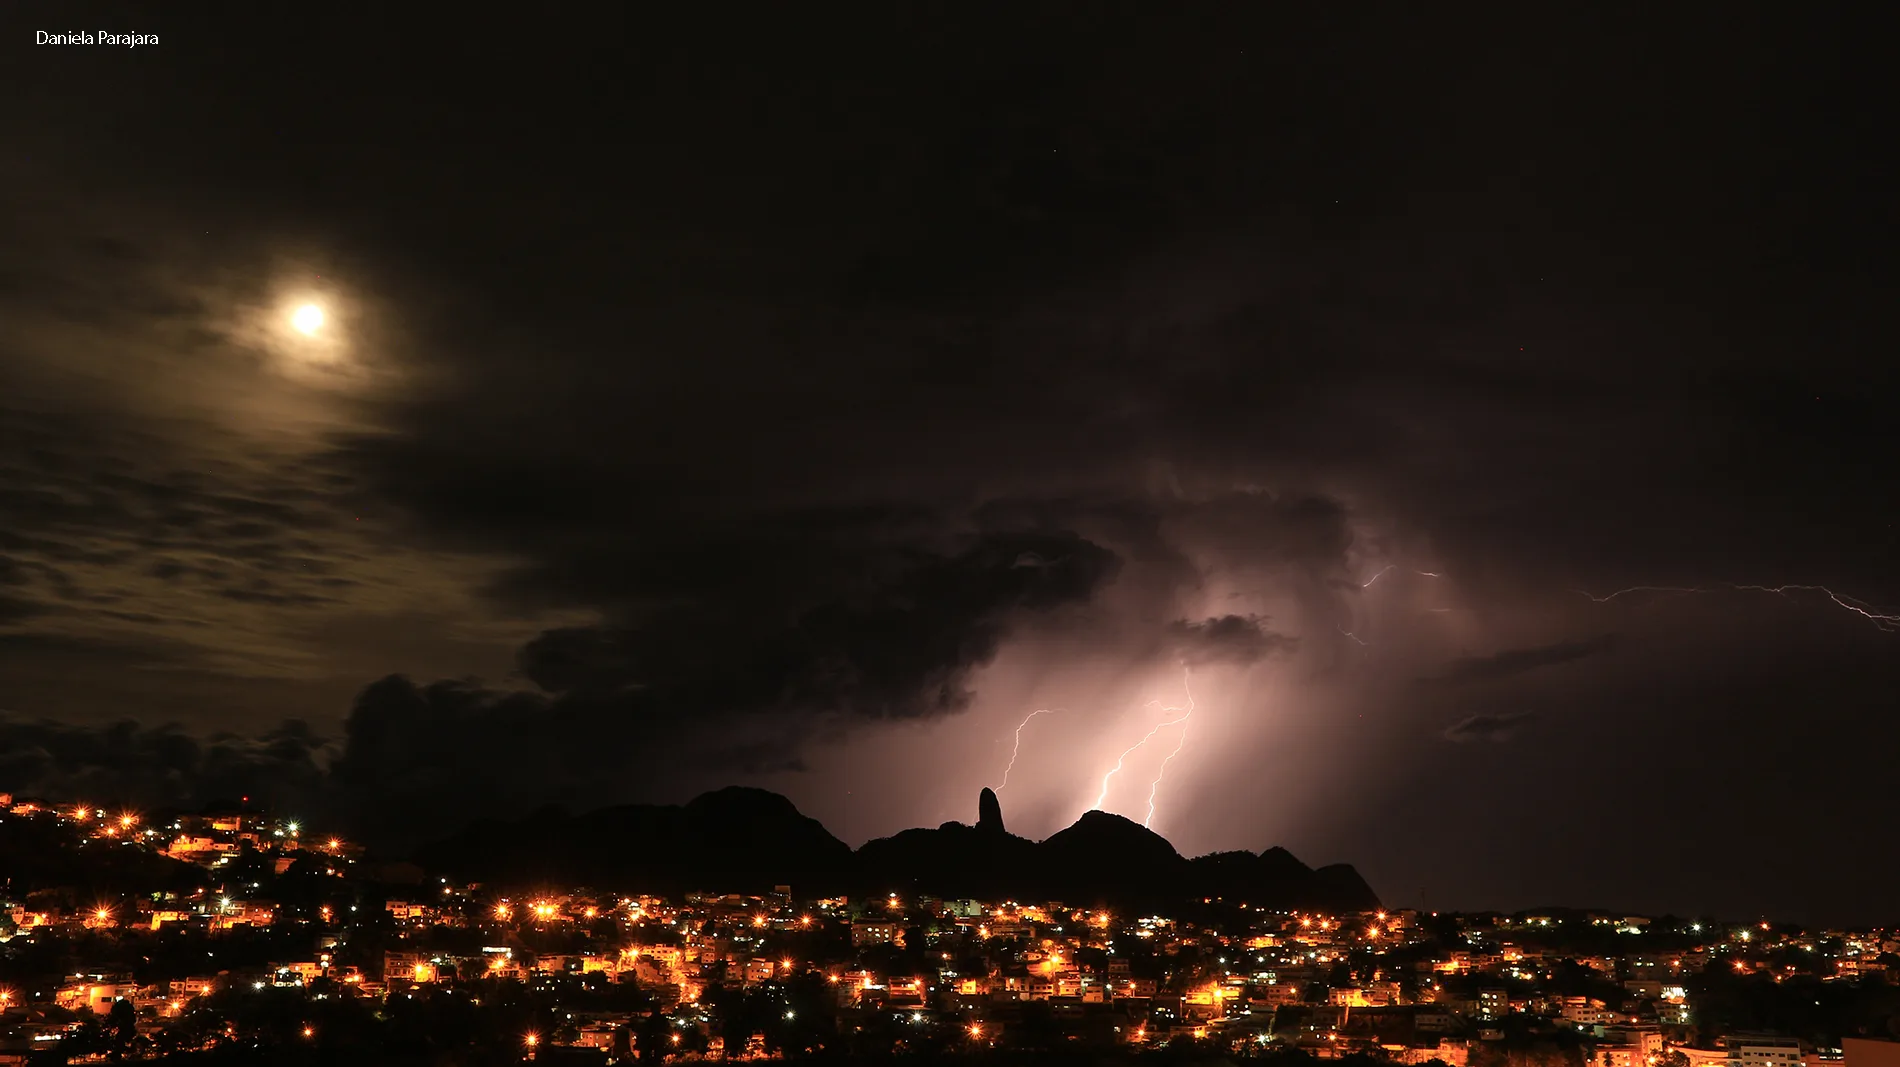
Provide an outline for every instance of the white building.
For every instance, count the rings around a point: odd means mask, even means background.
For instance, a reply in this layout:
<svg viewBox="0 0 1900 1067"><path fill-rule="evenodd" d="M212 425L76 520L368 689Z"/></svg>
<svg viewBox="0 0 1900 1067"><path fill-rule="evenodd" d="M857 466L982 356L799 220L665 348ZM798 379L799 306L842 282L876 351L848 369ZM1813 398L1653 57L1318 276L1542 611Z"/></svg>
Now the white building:
<svg viewBox="0 0 1900 1067"><path fill-rule="evenodd" d="M1725 1040L1724 1045L1728 1053L1727 1062L1734 1067L1803 1067L1803 1048L1798 1038L1770 1035L1733 1035Z"/></svg>

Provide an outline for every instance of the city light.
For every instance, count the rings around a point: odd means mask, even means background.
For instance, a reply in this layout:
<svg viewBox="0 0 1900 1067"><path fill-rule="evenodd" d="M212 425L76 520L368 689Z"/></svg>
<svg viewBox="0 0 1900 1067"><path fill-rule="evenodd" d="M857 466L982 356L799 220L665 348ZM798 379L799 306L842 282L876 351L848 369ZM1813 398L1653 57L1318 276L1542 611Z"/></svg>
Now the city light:
<svg viewBox="0 0 1900 1067"><path fill-rule="evenodd" d="M725 956L729 979L772 1007L764 1018L831 1030L791 1001L799 975L822 976L835 1007L912 1025L903 1042L966 1035L966 1051L1009 1048L1017 1034L1001 1001L1103 1005L1101 1013L1148 1012L1163 997L1175 1007L1153 1040L1134 1014L1112 1040L1150 1046L1203 1038L1236 1050L1264 1040L1259 1026L1287 993L1302 997L1311 975L1350 963L1350 975L1322 980L1339 1023L1316 1026L1302 1041L1336 1044L1339 1054L1367 1051L1366 1034L1343 1023L1383 1009L1428 1010L1474 1029L1528 1016L1562 1027L1642 1014L1679 1027L1702 1006L1684 984L1688 945L1664 955L1602 953L1588 964L1605 973L1652 975L1661 981L1633 983L1619 1006L1569 1004L1553 990L1555 953L1510 931L1576 922L1565 918L1452 915L1424 924L1411 912L1365 911L1334 901L1328 912L1289 913L1239 899L1236 906L1198 886L1176 904L1190 910L1116 916L1104 908L1013 900L952 900L922 895L819 901L836 924L797 910L788 892L621 899L628 923L567 927L567 919L597 919L606 908L587 886L547 886L521 905L484 894L483 884L430 877L406 895L364 896L381 885L333 860L334 889L319 899L364 901L360 911L399 920L398 938L437 954L387 952L370 973L335 961L364 930L383 932L351 908L274 902L268 869L233 868L223 891L174 894L158 886L73 911L36 913L14 900L12 920L29 943L35 928L83 924L95 941L129 953L139 939L198 919L210 944L160 986L133 990L101 968L55 990L0 989L0 1009L48 1006L94 1012L136 993L160 1027L199 1013L214 984L176 974L231 973L218 989L268 991L291 1012L292 997L304 997L306 1019L274 1033L280 1043L314 1038L312 1003L346 990L390 1005L404 1000L519 1003L494 990L511 986L535 998L537 1024L562 1027L545 1041L510 1015L492 1023L521 1036L516 1059L545 1060L566 1045L574 1021L603 982L671 990L670 1044L704 1034L718 1050L732 1001L708 994L708 957ZM1696 952L1715 971L1765 983L1874 979L1891 933L1782 932L1771 923L1710 925ZM243 945L271 926L290 932L300 925L318 946L310 957L260 974L222 958L214 939L229 935ZM139 820L132 814L56 807L38 809L79 843L118 856L126 846L163 854L171 845L126 833L125 844L101 848L96 839ZM220 834L286 866L299 854L296 843L231 819L220 828L171 824L181 835ZM898 966L889 951L907 902L927 924L928 970ZM487 925L486 941L473 941L485 913L506 921L521 909L569 936L543 950L534 929ZM1118 929L1140 939L1150 972L1134 971L1109 935ZM1622 933L1664 927L1615 911L1583 920ZM1654 1067L1666 1059L1637 1045L1601 1067ZM1476 1000L1451 999L1431 972L1480 984ZM760 930L823 926L838 938L793 937L782 943ZM761 1058L753 1046L722 1050L727 1062ZM1415 989L1396 977L1428 959ZM590 1021L574 1041L600 1041L605 1032ZM465 932L451 940L418 932L428 926ZM241 1022L228 1040L254 1040ZM1701 933L1706 923L1682 923L1674 930ZM308 931L313 913L326 925Z"/></svg>

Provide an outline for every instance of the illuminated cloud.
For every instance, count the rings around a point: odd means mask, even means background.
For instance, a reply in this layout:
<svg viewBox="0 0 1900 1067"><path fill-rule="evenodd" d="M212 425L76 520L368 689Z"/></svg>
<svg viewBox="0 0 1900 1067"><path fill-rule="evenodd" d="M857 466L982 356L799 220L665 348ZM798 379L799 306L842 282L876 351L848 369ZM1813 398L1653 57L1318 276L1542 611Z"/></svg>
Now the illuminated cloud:
<svg viewBox="0 0 1900 1067"><path fill-rule="evenodd" d="M1297 647L1299 639L1267 630L1263 616L1229 615L1194 622L1178 620L1168 625L1168 636L1181 662L1190 666L1219 663L1245 665Z"/></svg>

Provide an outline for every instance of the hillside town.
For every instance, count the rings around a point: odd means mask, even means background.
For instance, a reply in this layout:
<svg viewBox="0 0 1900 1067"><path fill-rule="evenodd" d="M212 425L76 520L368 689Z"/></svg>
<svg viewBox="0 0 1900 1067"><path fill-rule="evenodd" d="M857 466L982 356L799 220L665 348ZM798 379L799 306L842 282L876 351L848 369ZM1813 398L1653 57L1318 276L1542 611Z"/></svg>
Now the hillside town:
<svg viewBox="0 0 1900 1067"><path fill-rule="evenodd" d="M0 889L0 1064L178 1058L225 1049L275 1050L273 1063L340 1049L472 1050L461 1062L625 1063L921 1053L999 1057L1070 1050L1097 1055L1291 1056L1463 1067L1544 1064L1572 1067L1884 1067L1900 1049L1900 930L1818 930L1783 924L1567 911L1451 915L1400 909L1338 914L1263 909L1244 900L1202 899L1165 914L1129 913L1072 901L947 899L895 891L875 897L805 897L794 884L748 894L715 886L667 898L634 887L464 884L405 862L379 862L343 837L310 833L293 818L240 810L164 817L0 795L0 828L9 857L40 857Z"/></svg>

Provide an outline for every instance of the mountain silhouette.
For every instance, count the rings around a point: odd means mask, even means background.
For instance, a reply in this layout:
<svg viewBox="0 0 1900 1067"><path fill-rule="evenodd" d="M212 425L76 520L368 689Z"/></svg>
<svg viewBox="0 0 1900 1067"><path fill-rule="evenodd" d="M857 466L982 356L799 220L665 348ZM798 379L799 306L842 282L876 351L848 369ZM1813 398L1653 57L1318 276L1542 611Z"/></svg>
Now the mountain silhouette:
<svg viewBox="0 0 1900 1067"><path fill-rule="evenodd" d="M761 893L789 884L805 895L930 894L946 898L1057 900L1080 905L1151 908L1212 898L1273 909L1348 912L1379 908L1379 898L1351 866L1342 864L1313 869L1278 847L1257 854L1234 850L1187 860L1162 836L1124 817L1093 809L1041 843L1008 833L995 792L982 790L976 826L951 821L935 829L917 828L868 842L855 852L779 794L736 786L703 795L682 806L624 805L573 816L550 808L513 823L486 821L418 851L417 860L431 869L497 885L562 883L616 891L673 894L690 891Z"/></svg>
<svg viewBox="0 0 1900 1067"><path fill-rule="evenodd" d="M999 798L992 789L984 786L979 795L979 816L977 828L982 831L992 833L1004 833L1005 829L1002 817Z"/></svg>
<svg viewBox="0 0 1900 1067"><path fill-rule="evenodd" d="M513 823L490 820L474 824L453 837L418 850L416 859L425 866L499 884L528 882L597 886L669 894L705 889L727 892L763 893L780 884L831 888L852 865L852 850L781 795L758 789L733 787L705 794L684 805L621 805L574 816L549 808Z"/></svg>

